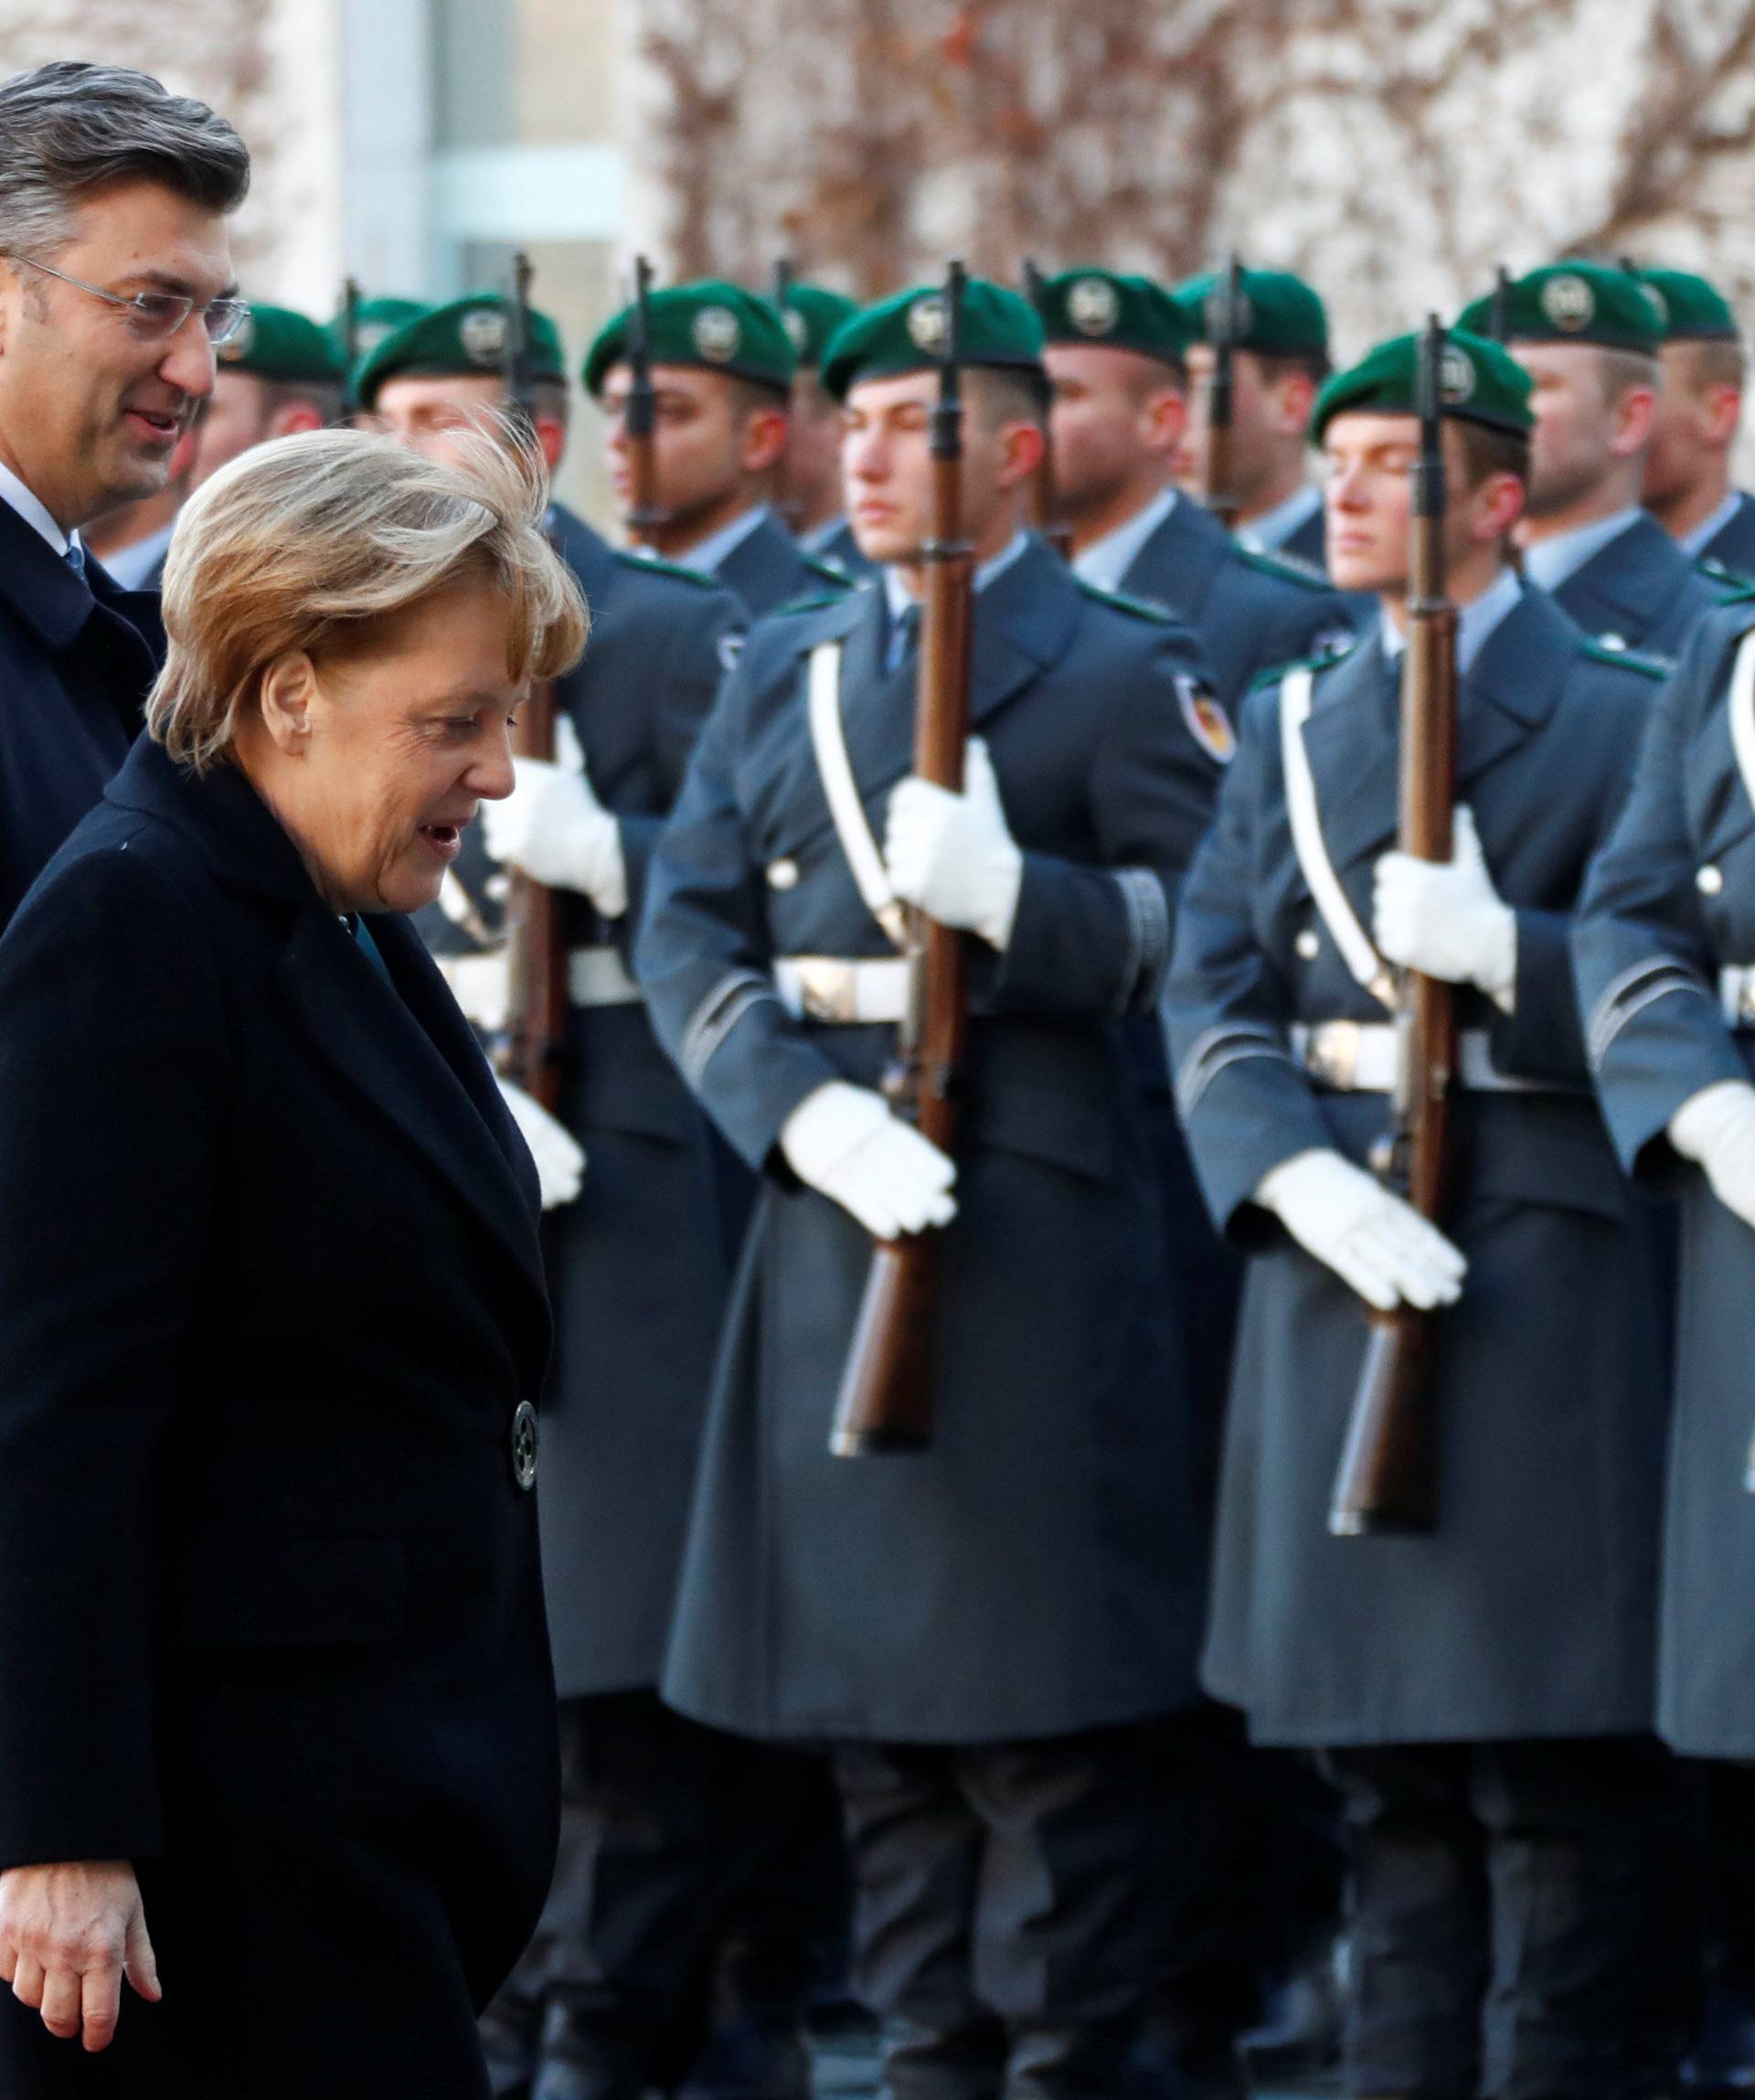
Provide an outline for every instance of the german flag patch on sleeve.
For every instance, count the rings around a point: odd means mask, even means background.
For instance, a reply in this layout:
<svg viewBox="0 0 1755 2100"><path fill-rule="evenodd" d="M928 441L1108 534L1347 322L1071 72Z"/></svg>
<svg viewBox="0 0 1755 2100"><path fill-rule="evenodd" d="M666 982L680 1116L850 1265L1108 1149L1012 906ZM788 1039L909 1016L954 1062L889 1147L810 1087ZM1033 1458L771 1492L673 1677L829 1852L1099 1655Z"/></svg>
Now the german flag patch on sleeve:
<svg viewBox="0 0 1755 2100"><path fill-rule="evenodd" d="M1233 727L1219 703L1197 677L1188 674L1176 674L1175 683L1184 719L1196 741L1219 764L1228 765L1236 754L1237 741Z"/></svg>

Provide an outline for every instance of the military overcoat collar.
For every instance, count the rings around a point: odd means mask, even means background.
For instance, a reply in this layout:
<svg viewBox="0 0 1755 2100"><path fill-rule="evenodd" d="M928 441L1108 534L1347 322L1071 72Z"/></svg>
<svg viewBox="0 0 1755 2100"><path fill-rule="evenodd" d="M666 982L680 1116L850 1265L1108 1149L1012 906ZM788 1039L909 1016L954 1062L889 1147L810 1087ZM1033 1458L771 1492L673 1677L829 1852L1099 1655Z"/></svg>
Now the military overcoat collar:
<svg viewBox="0 0 1755 2100"><path fill-rule="evenodd" d="M575 572L592 611L611 587L616 566L616 553L605 538L561 504L552 506L548 528L556 547Z"/></svg>
<svg viewBox="0 0 1755 2100"><path fill-rule="evenodd" d="M1398 821L1400 666L1388 661L1374 626L1340 664L1319 677L1314 709L1303 730L1329 853L1337 869L1379 853L1394 841ZM1462 801L1484 773L1530 737L1551 715L1583 637L1546 594L1526 587L1520 602L1495 627L1462 681L1459 708L1458 794Z"/></svg>
<svg viewBox="0 0 1755 2100"><path fill-rule="evenodd" d="M1120 581L1122 592L1167 603L1187 622L1197 622L1207 596L1233 553L1233 542L1223 526L1196 500L1180 495L1165 517L1146 539Z"/></svg>
<svg viewBox="0 0 1755 2100"><path fill-rule="evenodd" d="M106 800L162 821L197 847L221 883L270 903L283 943L275 975L281 993L316 1050L439 1169L483 1220L539 1296L545 1287L527 1160L477 1042L419 937L401 914L367 914L367 923L395 986L392 994L341 920L318 894L290 837L240 773L227 765L197 778L178 766L155 744L142 739L106 793Z"/></svg>
<svg viewBox="0 0 1755 2100"><path fill-rule="evenodd" d="M971 726L977 730L1018 692L1067 653L1079 617L1079 588L1058 557L1034 537L1026 549L976 596L971 669ZM825 613L819 636L845 635L842 691L846 738L856 777L867 794L903 776L913 765L915 675L911 666L892 675L883 669L888 636L888 616L882 590L855 592Z"/></svg>
<svg viewBox="0 0 1755 2100"><path fill-rule="evenodd" d="M1680 584L1692 575L1689 563L1667 533L1646 513L1602 547L1557 589L1556 595L1571 619L1590 634L1618 634L1635 645L1666 613Z"/></svg>

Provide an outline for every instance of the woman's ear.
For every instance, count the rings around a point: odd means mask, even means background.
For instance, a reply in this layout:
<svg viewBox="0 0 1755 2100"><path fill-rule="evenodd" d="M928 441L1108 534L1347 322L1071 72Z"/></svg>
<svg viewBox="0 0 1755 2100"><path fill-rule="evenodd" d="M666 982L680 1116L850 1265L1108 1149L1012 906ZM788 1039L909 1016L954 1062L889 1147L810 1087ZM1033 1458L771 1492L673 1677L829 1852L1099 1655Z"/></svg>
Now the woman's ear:
<svg viewBox="0 0 1755 2100"><path fill-rule="evenodd" d="M311 732L311 715L317 687L314 666L309 656L301 651L289 653L272 660L261 676L259 703L263 725L279 750L288 756L303 755Z"/></svg>

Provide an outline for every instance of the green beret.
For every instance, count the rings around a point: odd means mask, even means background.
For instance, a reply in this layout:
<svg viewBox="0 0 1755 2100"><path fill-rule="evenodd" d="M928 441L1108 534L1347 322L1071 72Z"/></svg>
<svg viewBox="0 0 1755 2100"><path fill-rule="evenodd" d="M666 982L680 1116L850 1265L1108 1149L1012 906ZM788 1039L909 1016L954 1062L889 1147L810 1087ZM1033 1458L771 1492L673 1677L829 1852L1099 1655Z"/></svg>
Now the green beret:
<svg viewBox="0 0 1755 2100"><path fill-rule="evenodd" d="M1095 269L1071 270L1040 282L1034 300L1048 343L1090 344L1131 350L1179 368L1192 336L1187 314L1175 297L1145 277Z"/></svg>
<svg viewBox="0 0 1755 2100"><path fill-rule="evenodd" d="M385 336L362 361L356 374L355 392L362 406L370 407L380 387L390 378L402 374L444 377L501 372L505 366L510 302L498 293L475 294L434 308L420 310L414 317ZM528 369L533 378L558 381L565 378L564 355L558 331L548 316L532 308L528 312Z"/></svg>
<svg viewBox="0 0 1755 2100"><path fill-rule="evenodd" d="M1456 328L1448 334L1441 368L1441 410L1445 415L1503 431L1526 434L1533 425L1531 378L1503 346L1478 335ZM1334 417L1347 411L1417 414L1417 385L1420 336L1411 333L1379 344L1355 366L1332 375L1317 395L1309 426L1313 442L1318 442Z"/></svg>
<svg viewBox="0 0 1755 2100"><path fill-rule="evenodd" d="M789 285L783 299L776 295L769 302L778 307L802 368L819 369L828 343L839 327L858 312L857 303L848 296L814 284L795 282Z"/></svg>
<svg viewBox="0 0 1755 2100"><path fill-rule="evenodd" d="M1504 287L1505 340L1515 342L1574 342L1656 355L1662 342L1663 324L1655 299L1636 277L1617 267L1569 259L1532 271ZM1495 293L1471 302L1458 317L1459 327L1485 336L1494 333Z"/></svg>
<svg viewBox="0 0 1755 2100"><path fill-rule="evenodd" d="M712 279L652 291L647 299L648 356L653 366L685 366L716 371L788 393L799 357L780 311L769 301L729 282ZM601 329L590 347L582 370L586 390L596 397L612 368L623 357L631 308L623 308Z"/></svg>
<svg viewBox="0 0 1755 2100"><path fill-rule="evenodd" d="M1740 341L1741 334L1735 314L1722 293L1703 276L1677 270L1640 268L1634 272L1648 295L1658 303L1666 341Z"/></svg>
<svg viewBox="0 0 1755 2100"><path fill-rule="evenodd" d="M388 295L360 300L354 309L352 353L356 365L367 357L389 333L431 310L423 301ZM344 308L327 324L326 331L338 356L346 360L349 353L347 315Z"/></svg>
<svg viewBox="0 0 1755 2100"><path fill-rule="evenodd" d="M1328 328L1324 304L1313 287L1291 272L1246 267L1239 274L1242 307L1236 346L1266 356L1328 356ZM1208 272L1189 279L1176 288L1174 295L1187 319L1191 341L1210 342L1224 285L1222 272Z"/></svg>
<svg viewBox="0 0 1755 2100"><path fill-rule="evenodd" d="M222 368L243 370L271 381L338 384L344 378L343 365L324 328L304 315L290 309L251 303L244 324L224 343L216 346L216 357Z"/></svg>
<svg viewBox="0 0 1755 2100"><path fill-rule="evenodd" d="M845 399L851 386L862 379L897 376L937 366L944 339L945 319L941 287L920 286L863 309L839 329L826 350L821 374L823 386L835 399ZM1044 328L1032 304L1020 294L985 279L972 277L965 282L961 312L960 361L965 365L1018 369L1043 377Z"/></svg>

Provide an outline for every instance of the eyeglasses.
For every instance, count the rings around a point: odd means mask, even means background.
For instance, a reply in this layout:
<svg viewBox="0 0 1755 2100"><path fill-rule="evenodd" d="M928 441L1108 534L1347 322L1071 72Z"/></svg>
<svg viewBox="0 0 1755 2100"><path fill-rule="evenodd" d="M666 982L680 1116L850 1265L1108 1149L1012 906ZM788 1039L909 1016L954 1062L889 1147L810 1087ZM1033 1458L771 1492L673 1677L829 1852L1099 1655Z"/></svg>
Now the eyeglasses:
<svg viewBox="0 0 1755 2100"><path fill-rule="evenodd" d="M249 303L235 297L220 298L202 304L188 296L165 293L142 293L128 296L113 293L22 255L10 259L58 280L123 310L130 332L143 341L168 340L195 314L199 315L209 341L215 347L231 340L249 317Z"/></svg>

